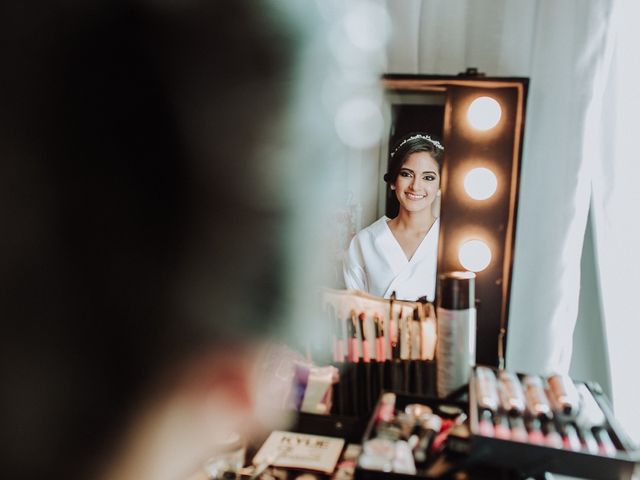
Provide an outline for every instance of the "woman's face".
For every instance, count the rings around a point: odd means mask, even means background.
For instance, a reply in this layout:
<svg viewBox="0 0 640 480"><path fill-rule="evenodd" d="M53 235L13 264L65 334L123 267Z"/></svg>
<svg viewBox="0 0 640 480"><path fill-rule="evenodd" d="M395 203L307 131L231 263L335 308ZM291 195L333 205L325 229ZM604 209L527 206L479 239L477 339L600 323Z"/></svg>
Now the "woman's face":
<svg viewBox="0 0 640 480"><path fill-rule="evenodd" d="M401 168L394 184L396 195L400 204L400 208L412 212L418 212L430 208L437 195L440 183L440 174L438 164L428 152L415 152L410 155L404 163Z"/></svg>

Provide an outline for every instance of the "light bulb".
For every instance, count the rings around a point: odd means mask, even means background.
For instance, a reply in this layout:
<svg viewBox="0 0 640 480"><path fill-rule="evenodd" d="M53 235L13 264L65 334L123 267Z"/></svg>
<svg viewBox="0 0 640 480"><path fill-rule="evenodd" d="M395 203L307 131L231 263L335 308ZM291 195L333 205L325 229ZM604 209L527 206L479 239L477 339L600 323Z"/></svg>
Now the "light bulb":
<svg viewBox="0 0 640 480"><path fill-rule="evenodd" d="M467 194L472 198L476 200L484 200L489 198L497 191L497 179L494 173L490 170L483 167L471 169L464 178L464 188Z"/></svg>
<svg viewBox="0 0 640 480"><path fill-rule="evenodd" d="M469 107L467 114L467 118L471 125L478 130L485 131L490 129L496 126L500 120L501 116L501 108L499 103L493 98L485 96L481 96L474 100Z"/></svg>
<svg viewBox="0 0 640 480"><path fill-rule="evenodd" d="M480 240L474 239L465 242L459 247L458 258L463 267L470 271L477 272L484 270L490 263L492 258L492 254L490 249L486 243Z"/></svg>

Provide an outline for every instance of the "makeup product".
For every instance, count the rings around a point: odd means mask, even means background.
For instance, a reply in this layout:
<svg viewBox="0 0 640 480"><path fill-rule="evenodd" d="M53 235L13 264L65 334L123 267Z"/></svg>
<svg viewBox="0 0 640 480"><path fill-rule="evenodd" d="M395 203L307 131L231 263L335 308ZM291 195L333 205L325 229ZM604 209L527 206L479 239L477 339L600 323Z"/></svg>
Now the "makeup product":
<svg viewBox="0 0 640 480"><path fill-rule="evenodd" d="M436 328L436 318L433 304L429 303L422 304L423 315L420 322L421 332L421 354L420 358L423 360L434 360L437 339Z"/></svg>
<svg viewBox="0 0 640 480"><path fill-rule="evenodd" d="M376 331L376 360L383 363L386 359L385 345L384 338L384 330L382 320L377 313L374 316L374 323Z"/></svg>
<svg viewBox="0 0 640 480"><path fill-rule="evenodd" d="M479 433L486 437L495 437L495 431L493 421L493 417L492 413L488 410L482 410L480 414L479 423Z"/></svg>
<svg viewBox="0 0 640 480"><path fill-rule="evenodd" d="M332 328L332 358L334 363L338 363L344 360L341 349L341 337L340 333L341 333L340 323L333 306L329 305L326 308L329 319L330 324Z"/></svg>
<svg viewBox="0 0 640 480"><path fill-rule="evenodd" d="M382 395L379 407L376 416L377 421L392 422L394 418L395 414L395 409L396 395L391 392L387 392Z"/></svg>
<svg viewBox="0 0 640 480"><path fill-rule="evenodd" d="M434 439L432 443L431 450L434 455L438 454L444 447L446 441L454 428L461 425L466 421L467 417L466 413L460 413L446 428L444 425L444 420L440 432Z"/></svg>
<svg viewBox="0 0 640 480"><path fill-rule="evenodd" d="M417 420L423 416L428 415L433 413L432 409L429 406L421 404L416 403L412 404L408 404L405 408L405 413L412 416Z"/></svg>
<svg viewBox="0 0 640 480"><path fill-rule="evenodd" d="M528 432L528 440L530 444L545 445L545 438L543 433L541 429L541 423L539 419L535 418L527 420L526 424Z"/></svg>
<svg viewBox="0 0 640 480"><path fill-rule="evenodd" d="M548 383L556 404L558 411L567 416L575 415L578 411L579 407L579 397L578 392L571 378L565 374L557 374L548 378Z"/></svg>
<svg viewBox="0 0 640 480"><path fill-rule="evenodd" d="M412 454L412 450L406 441L400 440L395 443L395 456L393 462L393 471L400 474L413 475L417 474L416 466L414 462L414 458Z"/></svg>
<svg viewBox="0 0 640 480"><path fill-rule="evenodd" d="M542 422L543 427L542 428L544 433L545 443L548 447L555 448L564 448L563 440L561 436L557 431L552 421L550 420L546 420Z"/></svg>
<svg viewBox="0 0 640 480"><path fill-rule="evenodd" d="M410 437L417 423L417 418L405 412L398 412L396 415L396 422L400 428L401 432L402 438L407 439Z"/></svg>
<svg viewBox="0 0 640 480"><path fill-rule="evenodd" d="M551 418L552 414L551 407L547 398L543 381L540 377L536 376L528 375L523 378L522 384L524 387L527 410L531 416L535 416L547 418Z"/></svg>
<svg viewBox="0 0 640 480"><path fill-rule="evenodd" d="M595 455L599 453L599 448L598 443L592 433L590 428L583 426L577 425L576 427L578 434L580 438L583 449L590 453Z"/></svg>
<svg viewBox="0 0 640 480"><path fill-rule="evenodd" d="M439 276L438 291L439 304L437 314L437 395L442 398L468 382L470 369L475 363L476 341L475 277L473 272L449 272Z"/></svg>
<svg viewBox="0 0 640 480"><path fill-rule="evenodd" d="M498 374L499 385L498 388L501 405L505 412L507 412L513 415L523 415L525 408L525 399L521 384L516 374L502 370Z"/></svg>
<svg viewBox="0 0 640 480"><path fill-rule="evenodd" d="M396 323L394 317L394 313L393 309L394 303L396 297L396 293L397 292L393 291L390 297L389 302L389 336L390 348L392 352L393 352L397 344L398 339L397 338L397 334Z"/></svg>
<svg viewBox="0 0 640 480"><path fill-rule="evenodd" d="M616 455L616 448L609 434L605 428L600 426L592 427L593 434L598 444L600 454L607 456L612 457Z"/></svg>
<svg viewBox="0 0 640 480"><path fill-rule="evenodd" d="M392 467L392 462L395 455L395 443L387 439L375 438L364 442L363 447L363 455L360 456L358 462L361 467L366 469L386 471L391 471Z"/></svg>
<svg viewBox="0 0 640 480"><path fill-rule="evenodd" d="M403 434L400 425L398 425L396 421L391 422L380 422L376 425L375 430L377 438L385 439L390 440L394 442L403 438Z"/></svg>
<svg viewBox="0 0 640 480"><path fill-rule="evenodd" d="M495 438L506 440L511 440L511 430L509 426L508 418L503 414L499 413L494 415L493 422L494 420L494 434Z"/></svg>
<svg viewBox="0 0 640 480"><path fill-rule="evenodd" d="M356 312L352 310L351 313L350 324L349 322L350 327L349 331L350 335L349 342L349 362L355 363L359 362L359 347L358 326Z"/></svg>
<svg viewBox="0 0 640 480"><path fill-rule="evenodd" d="M477 402L480 408L496 412L498 409L498 403L499 401L497 389L497 383L495 375L491 368L478 366L475 370Z"/></svg>
<svg viewBox="0 0 640 480"><path fill-rule="evenodd" d="M420 420L420 430L418 434L419 439L417 445L414 450L414 456L416 464L419 467L423 465L427 462L431 444L436 436L439 432L441 427L441 420L439 416L433 414L423 416Z"/></svg>
<svg viewBox="0 0 640 480"><path fill-rule="evenodd" d="M442 404L437 407L437 412L440 417L447 419L456 419L460 417L464 412L460 407L454 405Z"/></svg>
<svg viewBox="0 0 640 480"><path fill-rule="evenodd" d="M511 431L511 440L525 443L529 441L528 433L525 427L524 420L519 416L513 417L508 418Z"/></svg>
<svg viewBox="0 0 640 480"><path fill-rule="evenodd" d="M563 440L563 444L565 449L575 451L582 451L582 446L576 429L571 423L561 424L560 434L561 433Z"/></svg>
<svg viewBox="0 0 640 480"><path fill-rule="evenodd" d="M362 338L362 358L364 362L370 362L371 358L370 350L369 345L369 340L367 335L366 322L366 317L363 312L358 315L358 319Z"/></svg>

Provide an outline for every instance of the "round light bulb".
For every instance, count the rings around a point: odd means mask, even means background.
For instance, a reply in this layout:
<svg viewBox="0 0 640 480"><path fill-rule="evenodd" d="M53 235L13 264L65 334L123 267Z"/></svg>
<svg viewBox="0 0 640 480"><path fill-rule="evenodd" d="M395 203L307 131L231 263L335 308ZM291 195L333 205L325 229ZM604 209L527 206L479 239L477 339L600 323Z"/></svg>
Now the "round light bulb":
<svg viewBox="0 0 640 480"><path fill-rule="evenodd" d="M480 240L475 239L464 242L460 247L458 254L459 260L463 267L470 271L477 272L484 270L490 263L492 256L491 251L487 244Z"/></svg>
<svg viewBox="0 0 640 480"><path fill-rule="evenodd" d="M335 125L336 131L339 137L347 146L358 149L363 149L371 147L377 144L381 137L384 122L381 111L377 105L372 99L364 97L365 98L353 98L346 101L338 110L335 116Z"/></svg>
<svg viewBox="0 0 640 480"><path fill-rule="evenodd" d="M481 96L474 100L469 107L467 114L467 118L471 125L478 130L485 131L490 129L496 126L500 120L501 116L501 108L499 103L493 98L485 96Z"/></svg>
<svg viewBox="0 0 640 480"><path fill-rule="evenodd" d="M464 188L467 194L472 198L476 200L484 200L489 198L497 191L497 179L494 173L490 170L483 167L471 169L464 178Z"/></svg>

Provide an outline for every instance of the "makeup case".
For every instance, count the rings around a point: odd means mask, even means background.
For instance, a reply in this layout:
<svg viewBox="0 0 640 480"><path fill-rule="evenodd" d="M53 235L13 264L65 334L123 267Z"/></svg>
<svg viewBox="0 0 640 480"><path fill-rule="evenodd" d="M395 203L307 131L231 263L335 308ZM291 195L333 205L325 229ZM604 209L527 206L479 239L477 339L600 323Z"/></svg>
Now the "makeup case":
<svg viewBox="0 0 640 480"><path fill-rule="evenodd" d="M468 445L458 441L458 448L466 451L477 462L511 468L520 478L536 477L548 472L585 478L602 479L631 479L636 462L640 459L637 450L614 417L610 404L599 385L593 382L575 382L576 386L588 389L603 415L604 423L596 428L604 430L613 443L615 450L607 453L600 445L597 452L587 449L583 438L579 435L580 447L574 449L566 442L559 448L529 441L516 441L512 439L502 438L482 428L482 410L479 405L477 385L478 379L475 373L478 367L474 367L469 386L469 432ZM570 417L559 419L555 413L550 420L561 430L565 423L576 425ZM517 373L517 378L522 380L525 376Z"/></svg>

